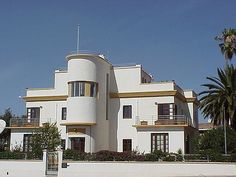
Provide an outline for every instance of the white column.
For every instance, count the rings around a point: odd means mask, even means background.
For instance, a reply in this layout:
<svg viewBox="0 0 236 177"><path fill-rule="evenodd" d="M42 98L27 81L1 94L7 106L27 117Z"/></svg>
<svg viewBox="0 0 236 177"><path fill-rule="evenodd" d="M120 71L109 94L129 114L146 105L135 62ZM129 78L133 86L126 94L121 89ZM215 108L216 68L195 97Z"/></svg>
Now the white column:
<svg viewBox="0 0 236 177"><path fill-rule="evenodd" d="M47 149L44 149L43 152L43 158L44 170L43 168L44 171L45 176L46 174L47 160Z"/></svg>

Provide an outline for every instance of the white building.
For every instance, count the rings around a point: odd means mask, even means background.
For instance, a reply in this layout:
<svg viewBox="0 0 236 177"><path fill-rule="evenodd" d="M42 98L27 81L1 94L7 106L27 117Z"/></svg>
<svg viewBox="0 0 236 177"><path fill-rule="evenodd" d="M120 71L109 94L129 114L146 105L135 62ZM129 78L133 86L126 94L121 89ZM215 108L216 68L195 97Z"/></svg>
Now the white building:
<svg viewBox="0 0 236 177"><path fill-rule="evenodd" d="M84 54L74 54L66 57L68 64L68 70L56 70L54 88L27 89L25 99L27 114L25 119L11 119L11 150L16 146L22 147L24 151L30 150L28 144L33 129L40 127L45 122L57 123L58 128L61 130L62 146L66 149L70 149L88 152L95 152L101 150L123 151L136 150L140 152L150 152L157 149L167 152L175 152L180 148L186 153L191 152L191 140L198 128L198 118L197 107L198 103L196 95L192 90L182 90L174 81L162 82L153 82L151 76L144 71L140 65L116 67L109 63L102 55Z"/></svg>

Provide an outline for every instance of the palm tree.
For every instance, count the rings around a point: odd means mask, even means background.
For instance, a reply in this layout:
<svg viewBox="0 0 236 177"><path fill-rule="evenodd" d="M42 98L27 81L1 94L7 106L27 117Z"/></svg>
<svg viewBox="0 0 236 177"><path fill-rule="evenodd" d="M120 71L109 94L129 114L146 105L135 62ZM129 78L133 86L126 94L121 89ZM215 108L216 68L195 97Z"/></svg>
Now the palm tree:
<svg viewBox="0 0 236 177"><path fill-rule="evenodd" d="M236 68L232 65L227 65L224 70L220 69L216 70L218 71L218 77L207 77L207 78L211 83L201 85L207 88L207 90L200 93L199 95L203 95L202 96L200 100L200 108L202 111L204 118L209 117L211 120L215 125L219 125L223 124L223 115L225 111L225 118L226 124L231 126L235 131L236 129Z"/></svg>
<svg viewBox="0 0 236 177"><path fill-rule="evenodd" d="M219 48L220 46L221 51L224 56L226 60L227 65L228 65L228 61L232 61L231 60L234 55L236 55L236 29L228 28L230 29L224 29L224 30L221 35L220 35L216 37L215 36L215 40L220 41Z"/></svg>

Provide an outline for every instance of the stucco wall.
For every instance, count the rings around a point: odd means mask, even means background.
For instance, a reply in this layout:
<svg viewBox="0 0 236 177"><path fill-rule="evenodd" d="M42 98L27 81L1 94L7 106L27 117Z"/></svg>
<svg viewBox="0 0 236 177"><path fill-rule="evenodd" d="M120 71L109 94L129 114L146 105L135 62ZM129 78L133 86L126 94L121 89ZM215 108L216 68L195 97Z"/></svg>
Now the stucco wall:
<svg viewBox="0 0 236 177"><path fill-rule="evenodd" d="M154 129L146 128L142 130L138 129L134 126L136 123L136 119L138 118L141 120L146 120L150 123L157 119L157 105L154 103L174 103L174 97L168 97L144 98L132 98L112 99L110 100L112 108L110 109L115 110L111 114L111 121L113 128L110 135L117 137L116 143L114 139L110 141L112 150L122 151L123 147L123 139L132 139L132 149L137 150L141 152L150 152L151 148L151 133L169 133L169 152L177 152L178 149L182 149L184 153L184 129L179 128L174 128L170 129L166 128L162 128ZM132 105L132 119L123 119L123 105ZM115 147L115 142L117 145L117 150ZM115 123L117 126L116 128ZM116 129L117 131L113 130Z"/></svg>
<svg viewBox="0 0 236 177"><path fill-rule="evenodd" d="M184 176L220 176L224 177L231 176L236 176L236 163L176 163L140 162L116 162L118 163L110 162L67 162L68 168L63 168L59 167L58 177L157 177ZM45 165L43 161L34 161L12 160L0 160L0 177L45 177Z"/></svg>
<svg viewBox="0 0 236 177"><path fill-rule="evenodd" d="M44 177L45 175L45 164L42 162L44 161L32 161L12 160L1 160L0 163L0 177Z"/></svg>
<svg viewBox="0 0 236 177"><path fill-rule="evenodd" d="M68 168L60 169L59 173L59 177L158 177L164 177L177 176L181 177L186 176L221 176L223 177L236 175L236 164L210 163L168 163L160 163L146 162L148 163L142 162L139 163L135 162L125 162L111 163L107 162L103 163L86 163L68 163Z"/></svg>

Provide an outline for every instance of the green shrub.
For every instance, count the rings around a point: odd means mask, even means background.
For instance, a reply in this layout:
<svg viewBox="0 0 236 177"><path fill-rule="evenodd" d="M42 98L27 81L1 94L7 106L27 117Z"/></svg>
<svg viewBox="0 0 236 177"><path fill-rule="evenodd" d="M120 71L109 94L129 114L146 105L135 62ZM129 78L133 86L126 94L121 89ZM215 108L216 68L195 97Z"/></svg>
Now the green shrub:
<svg viewBox="0 0 236 177"><path fill-rule="evenodd" d="M88 160L90 158L88 153L80 152L68 149L64 151L63 154L63 159L68 159L81 161L84 160Z"/></svg>
<svg viewBox="0 0 236 177"><path fill-rule="evenodd" d="M25 154L21 152L15 152L7 151L3 151L5 152L0 152L0 159L25 159Z"/></svg>
<svg viewBox="0 0 236 177"><path fill-rule="evenodd" d="M106 150L101 150L103 151L97 151L99 152L95 153L95 159L99 161L113 161L114 159L115 152Z"/></svg>
<svg viewBox="0 0 236 177"><path fill-rule="evenodd" d="M168 154L163 152L159 150L155 150L155 151L151 153L145 154L145 160L148 161L157 161L165 159Z"/></svg>
<svg viewBox="0 0 236 177"><path fill-rule="evenodd" d="M190 154L184 155L179 152L180 153L164 153L161 151L155 151L152 153L142 154L135 152L117 152L104 150L94 153L83 153L79 152L68 149L63 152L63 159L68 159L82 161L160 161L158 160L167 161L183 161L183 156L186 162L187 161L207 161L209 160L214 162L218 161L225 162L236 162L236 153L228 156L225 156L216 152L215 151L210 149L210 150L201 151L200 154ZM32 159L29 152L29 154L27 154L27 159ZM5 156L5 158L9 158L6 155ZM14 156L17 157L19 156Z"/></svg>

